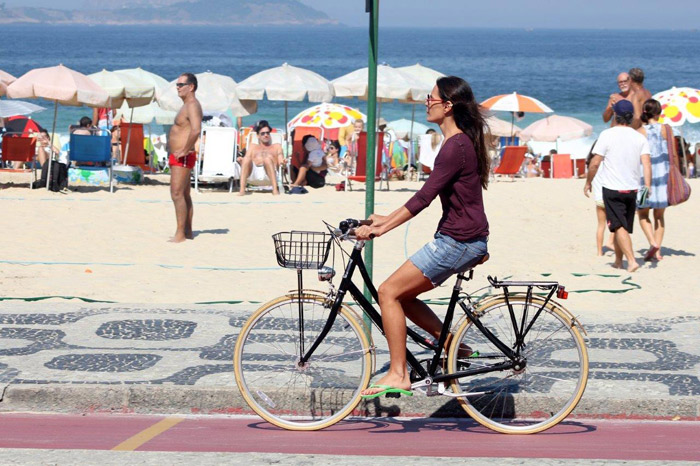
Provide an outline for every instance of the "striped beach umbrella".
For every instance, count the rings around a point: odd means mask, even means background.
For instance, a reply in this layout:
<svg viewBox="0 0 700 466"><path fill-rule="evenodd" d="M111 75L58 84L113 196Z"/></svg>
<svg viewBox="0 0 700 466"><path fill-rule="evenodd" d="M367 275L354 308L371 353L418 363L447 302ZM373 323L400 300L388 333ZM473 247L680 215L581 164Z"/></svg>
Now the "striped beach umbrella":
<svg viewBox="0 0 700 466"><path fill-rule="evenodd" d="M493 111L507 111L514 112L537 113L552 113L553 110L540 101L532 97L518 94L514 92L511 94L505 94L491 97L482 102L481 105Z"/></svg>

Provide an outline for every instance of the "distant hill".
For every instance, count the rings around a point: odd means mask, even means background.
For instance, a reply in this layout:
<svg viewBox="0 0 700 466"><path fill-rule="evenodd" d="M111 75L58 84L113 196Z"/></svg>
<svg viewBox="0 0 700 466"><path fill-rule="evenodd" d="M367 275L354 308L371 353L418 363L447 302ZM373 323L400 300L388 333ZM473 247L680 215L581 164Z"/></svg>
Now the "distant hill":
<svg viewBox="0 0 700 466"><path fill-rule="evenodd" d="M72 24L101 25L215 25L219 26L298 25L315 25L338 24L337 20L329 18L326 14L294 0L157 0L153 1L141 0L122 0L115 3L116 9L98 10L67 10L25 7L7 8L0 1L0 24L19 23Z"/></svg>

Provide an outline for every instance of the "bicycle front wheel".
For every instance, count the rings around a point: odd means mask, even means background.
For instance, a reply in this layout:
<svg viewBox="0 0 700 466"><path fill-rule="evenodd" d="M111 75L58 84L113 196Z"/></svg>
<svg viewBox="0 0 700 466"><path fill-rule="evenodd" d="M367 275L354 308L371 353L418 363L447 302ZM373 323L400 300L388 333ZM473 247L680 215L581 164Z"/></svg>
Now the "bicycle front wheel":
<svg viewBox="0 0 700 466"><path fill-rule="evenodd" d="M588 357L584 341L571 316L557 304L550 301L543 309L525 337L521 353L526 359L525 367L519 370L494 371L453 380L452 385L454 393L472 393L468 396L459 398L460 404L472 418L484 426L499 432L524 434L540 432L559 423L576 407L585 389L588 376ZM456 344L451 344L448 359L448 371L480 369L510 361L468 318L455 333ZM516 349L516 337L508 304L503 296L498 296L487 301L475 311L479 321L499 339L512 349ZM518 326L521 326L525 314L526 327L544 303L544 299L535 296L527 303L525 296L516 294L509 297L510 305ZM464 359L464 344L480 354ZM463 354L458 353L461 344Z"/></svg>
<svg viewBox="0 0 700 466"><path fill-rule="evenodd" d="M367 386L372 370L372 352L367 335L352 311L342 306L329 332L309 360L305 364L300 364L301 354L310 348L327 322L330 310L324 296L304 292L301 298L302 310L300 314L298 294L280 297L262 306L249 319L240 332L234 351L234 370L237 384L248 405L266 421L283 428L293 430L319 430L340 421L352 412L361 399L361 390Z"/></svg>

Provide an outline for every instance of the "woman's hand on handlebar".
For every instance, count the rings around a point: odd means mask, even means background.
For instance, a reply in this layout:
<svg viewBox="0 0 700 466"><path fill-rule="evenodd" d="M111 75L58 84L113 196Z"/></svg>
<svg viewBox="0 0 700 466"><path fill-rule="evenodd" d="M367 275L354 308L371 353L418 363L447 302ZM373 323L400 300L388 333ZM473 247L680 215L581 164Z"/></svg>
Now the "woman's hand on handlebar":
<svg viewBox="0 0 700 466"><path fill-rule="evenodd" d="M374 225L363 225L355 228L355 235L357 240L368 240L372 239L381 235L379 229Z"/></svg>
<svg viewBox="0 0 700 466"><path fill-rule="evenodd" d="M375 227L381 227L386 222L387 216L375 214L371 214L369 218L370 222L371 220L371 225Z"/></svg>

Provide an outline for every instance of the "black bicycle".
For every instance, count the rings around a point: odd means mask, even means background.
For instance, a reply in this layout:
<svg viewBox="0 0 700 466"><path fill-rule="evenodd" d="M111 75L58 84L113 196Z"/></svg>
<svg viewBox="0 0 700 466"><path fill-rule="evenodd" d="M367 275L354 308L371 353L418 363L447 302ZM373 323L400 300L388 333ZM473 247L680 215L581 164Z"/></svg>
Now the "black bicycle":
<svg viewBox="0 0 700 466"><path fill-rule="evenodd" d="M278 263L283 267L297 269L297 289L267 303L254 312L239 333L234 352L234 368L236 381L245 400L254 411L270 423L290 430L315 430L325 428L353 414L374 371L376 349L360 314L344 303L348 294L383 335L381 315L352 280L357 270L376 302L377 294L361 256L365 242L354 239L354 229L363 222L348 219L335 228L327 224L329 232L291 231L273 235ZM484 426L502 433L536 433L552 427L568 416L582 397L588 379L588 358L581 324L572 314L552 298L566 299L565 287L554 281L501 281L488 276L490 287L500 292L479 298L462 291L463 282L473 279L473 269L457 276L439 339L435 341L408 327L408 338L431 357L421 359L408 349L407 360L411 370L412 390L431 396L455 397L470 416ZM318 280L328 282L328 291L316 291L303 288L303 269L318 269ZM333 249L333 263L338 249L346 266L338 289L333 286L334 270L324 265ZM354 246L349 254L342 248L342 241L352 241ZM463 312L453 328L452 323L458 308ZM447 341L447 358L442 354Z"/></svg>

